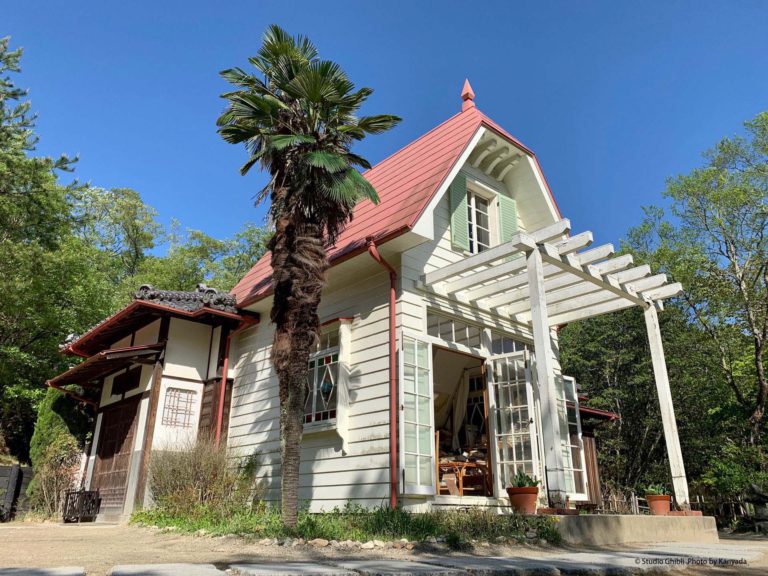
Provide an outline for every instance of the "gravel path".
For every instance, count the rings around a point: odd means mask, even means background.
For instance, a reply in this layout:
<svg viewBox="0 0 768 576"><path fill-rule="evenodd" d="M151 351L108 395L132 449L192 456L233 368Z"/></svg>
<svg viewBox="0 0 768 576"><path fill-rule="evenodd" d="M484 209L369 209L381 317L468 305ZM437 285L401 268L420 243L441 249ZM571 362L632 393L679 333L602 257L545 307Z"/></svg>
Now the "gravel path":
<svg viewBox="0 0 768 576"><path fill-rule="evenodd" d="M550 546L478 546L471 555L452 553L443 545L421 545L414 550L396 549L383 549L343 551L331 548L267 546L237 537L198 537L129 526L100 524L68 525L48 523L18 522L0 525L0 567L33 567L84 566L88 576L104 576L116 565L175 563L213 564L221 569L237 564L310 560L326 563L350 560L410 560L459 566L481 565L484 557L492 564L491 556L534 560L541 565L567 561L585 552ZM681 553L697 556L712 556L727 555L747 558L748 564L728 568L694 567L685 574L768 574L768 539L737 540L727 539L717 546L696 547L692 545L681 546L679 550L673 545L659 546L652 549L627 548L610 552L616 558L636 558L648 553L673 555ZM595 557L605 557L605 551L594 551Z"/></svg>

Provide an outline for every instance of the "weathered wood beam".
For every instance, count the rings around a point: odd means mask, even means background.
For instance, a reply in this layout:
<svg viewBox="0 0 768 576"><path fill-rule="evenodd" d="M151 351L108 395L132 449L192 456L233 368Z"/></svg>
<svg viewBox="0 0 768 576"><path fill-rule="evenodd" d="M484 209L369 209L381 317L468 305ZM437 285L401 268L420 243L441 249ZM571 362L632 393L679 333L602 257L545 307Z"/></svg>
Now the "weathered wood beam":
<svg viewBox="0 0 768 576"><path fill-rule="evenodd" d="M492 266L479 271L446 283L445 287L445 291L451 295L463 290L469 290L462 295L469 300L475 300L481 297L485 294L484 290L489 290L486 295L495 293L499 291L489 287L494 285L482 286L483 283L511 274L513 274L525 268L525 258L518 258L496 266Z"/></svg>
<svg viewBox="0 0 768 576"><path fill-rule="evenodd" d="M677 283L670 284L642 292L642 296L646 299L651 300L662 300L676 296L683 292L683 288L681 283L677 282Z"/></svg>
<svg viewBox="0 0 768 576"><path fill-rule="evenodd" d="M554 245L561 255L572 253L591 245L593 241L593 236L591 231L586 231L572 236Z"/></svg>
<svg viewBox="0 0 768 576"><path fill-rule="evenodd" d="M613 279L621 284L633 281L651 275L651 270L649 265L642 265L637 267L609 274L608 277Z"/></svg>
<svg viewBox="0 0 768 576"><path fill-rule="evenodd" d="M603 275L623 270L627 268L633 264L633 256L628 254L609 259L605 261L594 264L593 267L598 274Z"/></svg>
<svg viewBox="0 0 768 576"><path fill-rule="evenodd" d="M678 505L684 509L689 509L689 501L688 486L679 438L671 393L658 317L656 310L653 306L649 306L644 312L660 409L663 428L675 497Z"/></svg>
<svg viewBox="0 0 768 576"><path fill-rule="evenodd" d="M480 164L490 152L491 152L497 147L497 141L493 138L488 138L488 139L478 144L472 154L475 158L471 158L470 163L474 168L478 168Z"/></svg>
<svg viewBox="0 0 768 576"><path fill-rule="evenodd" d="M502 146L489 154L481 165L480 169L488 175L496 165L500 161L511 153L511 148L508 146Z"/></svg>
<svg viewBox="0 0 768 576"><path fill-rule="evenodd" d="M545 287L547 291L547 301L550 306L555 303L566 301L589 294L599 292L600 288L579 278L572 275L563 275L553 280L549 286L545 279ZM524 314L529 308L529 303L526 297L508 303L505 310L507 315L517 315ZM506 304L502 301L494 307ZM490 301L489 300L488 307L493 307Z"/></svg>
<svg viewBox="0 0 768 576"><path fill-rule="evenodd" d="M497 278L518 272L525 267L525 260L514 260L477 271L462 277L448 280L442 290L448 294L454 294L462 290L470 290L474 287L481 288L481 284ZM529 236L536 242L546 242L553 239L559 239L570 230L571 222L566 218L555 223L530 233ZM471 300L475 300L481 296L470 293L462 295ZM426 274L421 280L426 284L428 284ZM497 294L498 290L487 294ZM518 285L523 286L524 281Z"/></svg>
<svg viewBox="0 0 768 576"><path fill-rule="evenodd" d="M667 281L667 274L658 274L656 275L650 276L627 283L627 285L637 292L641 292L664 285Z"/></svg>
<svg viewBox="0 0 768 576"><path fill-rule="evenodd" d="M591 307L574 310L557 315L550 316L550 325L555 326L586 319L621 310L633 307L637 305L623 298L617 298Z"/></svg>
<svg viewBox="0 0 768 576"><path fill-rule="evenodd" d="M624 288L613 279L605 278L596 271L594 267L585 263L585 259L590 258L603 259L612 253L612 245L606 245L575 255L570 254L563 256L559 254L554 246L545 243L539 245L539 249L545 261L559 267L565 271L570 272L618 296L628 299L636 304L644 307L648 305L644 299Z"/></svg>
<svg viewBox="0 0 768 576"><path fill-rule="evenodd" d="M495 176L494 176L498 181L502 181L506 174L519 163L522 157L522 154L517 154L515 157L507 162L505 166L504 164Z"/></svg>
<svg viewBox="0 0 768 576"><path fill-rule="evenodd" d="M557 394L555 366L555 356L552 346L544 281L542 253L538 250L532 250L527 255L527 273L531 296L532 331L536 358L535 366L540 403L543 457L547 474L545 481L550 501L557 507L566 502L566 485L561 442L560 425L557 406Z"/></svg>
<svg viewBox="0 0 768 576"><path fill-rule="evenodd" d="M523 233L516 233L509 241L434 271L428 273L423 276L424 284L430 285L472 270L477 267L489 264L504 257L512 255L520 251L529 251L536 248L536 242L530 235Z"/></svg>

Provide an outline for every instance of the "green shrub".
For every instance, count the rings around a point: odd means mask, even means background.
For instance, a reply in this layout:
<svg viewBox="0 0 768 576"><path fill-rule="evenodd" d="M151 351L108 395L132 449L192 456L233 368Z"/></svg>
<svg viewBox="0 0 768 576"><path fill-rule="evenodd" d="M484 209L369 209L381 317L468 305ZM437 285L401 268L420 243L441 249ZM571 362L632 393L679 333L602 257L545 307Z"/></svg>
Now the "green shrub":
<svg viewBox="0 0 768 576"><path fill-rule="evenodd" d="M187 443L177 451L152 451L149 468L149 487L152 498L157 508L164 513L179 517L218 514L225 518L249 507L258 493L255 481L257 467L254 457L237 460L232 459L225 445L217 447L208 437Z"/></svg>
<svg viewBox="0 0 768 576"><path fill-rule="evenodd" d="M76 486L82 446L89 427L89 419L76 402L58 390L49 388L39 407L37 419L30 446L30 457L34 471L34 475L27 489L30 505L35 512L50 517L60 513L63 500L63 492Z"/></svg>
<svg viewBox="0 0 768 576"><path fill-rule="evenodd" d="M38 465L34 470L34 476L27 490L30 505L32 509L45 517L52 517L61 514L65 491L72 488L77 483L81 453L81 449L73 437L67 434L62 434L55 437L42 453L37 454Z"/></svg>
<svg viewBox="0 0 768 576"><path fill-rule="evenodd" d="M375 539L388 540L423 540L429 537L444 537L449 546L458 550L468 548L472 540L485 541L505 540L524 541L527 532L534 531L538 538L554 543L561 542L554 518L513 515L499 515L492 511L478 508L456 511L432 511L424 513L412 513L399 508L393 509L383 506L370 509L350 505L324 513L310 513L305 510L300 512L295 530L285 531L278 510L258 502L250 507L232 511L229 515L223 515L220 509L210 505L198 505L184 515L161 506L135 514L131 521L143 525L154 525L160 527L174 527L185 532L195 532L202 529L213 534L245 534L258 538L300 537L306 540L314 539L367 541Z"/></svg>

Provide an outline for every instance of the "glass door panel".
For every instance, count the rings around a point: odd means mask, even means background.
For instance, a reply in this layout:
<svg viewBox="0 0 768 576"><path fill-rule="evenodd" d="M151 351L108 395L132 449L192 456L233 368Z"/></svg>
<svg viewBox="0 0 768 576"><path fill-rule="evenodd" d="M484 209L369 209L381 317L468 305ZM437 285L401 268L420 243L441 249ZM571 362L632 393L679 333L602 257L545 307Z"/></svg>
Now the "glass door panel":
<svg viewBox="0 0 768 576"><path fill-rule="evenodd" d="M534 421L534 400L526 351L491 358L491 384L493 392L493 412L495 457L497 477L497 494L502 495L516 473L520 470L533 477L540 478L538 458L536 427Z"/></svg>
<svg viewBox="0 0 768 576"><path fill-rule="evenodd" d="M404 334L402 339L400 400L401 414L400 418L401 474L403 493L418 494L433 494L435 490L434 469L434 445L432 364L431 344L416 337Z"/></svg>

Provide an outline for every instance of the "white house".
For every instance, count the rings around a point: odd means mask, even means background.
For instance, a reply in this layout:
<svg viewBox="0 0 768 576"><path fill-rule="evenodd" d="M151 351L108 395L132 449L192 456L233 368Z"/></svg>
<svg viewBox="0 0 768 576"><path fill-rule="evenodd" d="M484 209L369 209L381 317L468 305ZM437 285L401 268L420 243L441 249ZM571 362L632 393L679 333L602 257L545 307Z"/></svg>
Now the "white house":
<svg viewBox="0 0 768 576"><path fill-rule="evenodd" d="M613 417L581 405L575 381L560 372L557 331L563 324L635 306L644 309L677 503L686 508L688 496L657 317L663 301L682 290L645 266L633 266L631 255L614 257L610 244L593 248L591 232L572 233L570 222L561 215L534 153L477 109L469 83L464 84L462 111L364 173L379 193L381 204L359 203L353 219L330 252L331 266L320 310L324 330L310 361L302 452L300 498L316 511L351 502L367 506L389 503L420 511L437 505L507 506L505 487L519 469L542 480L542 501L557 506L594 501L597 480L593 446L586 450L580 419ZM146 463L150 450L173 446L199 429L215 432L240 454L258 452L267 499L278 501L280 481L278 382L269 358L274 329L267 321L272 300L269 256L264 256L231 292L204 300L203 292L191 293L192 311L180 314L172 299L150 290L132 304L139 311L152 301L152 315L112 318L82 337L68 348L91 358L114 355L122 346L123 361L86 374L76 368L52 381L54 387L74 382L103 387L93 446L84 474L87 486L122 492L113 507L125 514L146 498ZM114 395L115 382L140 361L147 363L134 393ZM104 448L106 439L123 444L119 475L98 472L114 449Z"/></svg>

